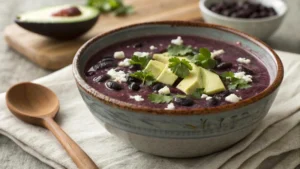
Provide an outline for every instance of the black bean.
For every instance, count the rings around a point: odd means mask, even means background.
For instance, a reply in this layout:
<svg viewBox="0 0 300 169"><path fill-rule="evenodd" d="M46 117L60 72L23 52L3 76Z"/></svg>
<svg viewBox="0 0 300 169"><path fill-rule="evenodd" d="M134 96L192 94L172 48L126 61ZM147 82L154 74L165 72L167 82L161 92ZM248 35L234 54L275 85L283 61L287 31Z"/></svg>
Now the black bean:
<svg viewBox="0 0 300 169"><path fill-rule="evenodd" d="M143 45L140 41L140 43L137 43L133 45L133 48L139 48L143 47Z"/></svg>
<svg viewBox="0 0 300 169"><path fill-rule="evenodd" d="M195 103L194 102L192 99L188 98L175 97L173 100L175 104L183 106L191 106Z"/></svg>
<svg viewBox="0 0 300 169"><path fill-rule="evenodd" d="M101 62L99 62L93 66L93 68L95 71L100 69Z"/></svg>
<svg viewBox="0 0 300 169"><path fill-rule="evenodd" d="M210 106L215 106L219 104L219 100L214 97L213 97L207 101Z"/></svg>
<svg viewBox="0 0 300 169"><path fill-rule="evenodd" d="M113 67L117 66L116 65L114 62L110 61L105 61L107 62L100 62L100 64L99 68L102 69Z"/></svg>
<svg viewBox="0 0 300 169"><path fill-rule="evenodd" d="M157 91L164 87L165 85L161 83L156 83L152 88L153 91Z"/></svg>
<svg viewBox="0 0 300 169"><path fill-rule="evenodd" d="M113 62L115 59L111 57L106 57L102 59L101 62L108 62L106 61L110 62Z"/></svg>
<svg viewBox="0 0 300 169"><path fill-rule="evenodd" d="M136 70L141 70L141 66L137 64L133 64L135 65L130 65L129 68L131 70L138 71Z"/></svg>
<svg viewBox="0 0 300 169"><path fill-rule="evenodd" d="M260 17L262 18L268 16L268 12L264 11L261 11L259 14Z"/></svg>
<svg viewBox="0 0 300 169"><path fill-rule="evenodd" d="M109 81L107 82L106 83L106 87L108 87L110 89L117 90L117 91L122 89L122 86L117 82L113 81Z"/></svg>
<svg viewBox="0 0 300 169"><path fill-rule="evenodd" d="M260 17L259 13L256 12L252 14L251 13L250 18L259 18Z"/></svg>
<svg viewBox="0 0 300 169"><path fill-rule="evenodd" d="M88 77L94 75L95 73L95 71L89 71L85 73L87 77L88 75Z"/></svg>
<svg viewBox="0 0 300 169"><path fill-rule="evenodd" d="M100 76L94 78L93 81L96 82L104 82L112 77L108 76L110 75L105 74L104 75L100 75Z"/></svg>
<svg viewBox="0 0 300 169"><path fill-rule="evenodd" d="M229 90L226 90L222 92L216 95L220 96L219 97L223 98L231 94Z"/></svg>
<svg viewBox="0 0 300 169"><path fill-rule="evenodd" d="M215 67L218 69L228 69L232 67L232 63L228 62L223 62L219 64Z"/></svg>
<svg viewBox="0 0 300 169"><path fill-rule="evenodd" d="M215 60L217 61L217 64L219 64L223 61L222 60L219 56L215 56L214 59Z"/></svg>
<svg viewBox="0 0 300 169"><path fill-rule="evenodd" d="M225 16L230 16L231 15L231 11L229 10L224 10L220 13Z"/></svg>
<svg viewBox="0 0 300 169"><path fill-rule="evenodd" d="M140 90L140 85L137 83L134 82L129 85L129 89L134 90L132 91L136 91Z"/></svg>
<svg viewBox="0 0 300 169"><path fill-rule="evenodd" d="M237 18L238 16L237 17L237 12L233 12L230 16L230 17Z"/></svg>
<svg viewBox="0 0 300 169"><path fill-rule="evenodd" d="M254 71L249 68L248 68L244 66L239 65L241 66L238 67L238 71L241 72L245 72L246 74L253 75L255 74Z"/></svg>
<svg viewBox="0 0 300 169"><path fill-rule="evenodd" d="M131 76L127 76L126 79L127 84L131 84L132 82L141 83L141 80Z"/></svg>

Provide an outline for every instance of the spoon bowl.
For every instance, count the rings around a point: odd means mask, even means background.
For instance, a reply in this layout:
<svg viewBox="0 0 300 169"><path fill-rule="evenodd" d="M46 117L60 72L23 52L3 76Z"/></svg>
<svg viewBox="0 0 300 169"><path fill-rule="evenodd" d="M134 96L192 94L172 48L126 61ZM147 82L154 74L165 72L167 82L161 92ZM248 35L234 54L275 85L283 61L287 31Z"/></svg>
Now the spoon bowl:
<svg viewBox="0 0 300 169"><path fill-rule="evenodd" d="M53 119L58 112L59 108L59 101L57 97L54 92L47 88L41 85L28 82L23 82L25 83L20 83L13 86L9 89L6 95L6 101L8 109L17 117L21 120L27 123L43 127L49 129L54 135L65 149L79 169L96 169L98 168L94 162L90 158L69 136L65 133Z"/></svg>
<svg viewBox="0 0 300 169"><path fill-rule="evenodd" d="M54 118L59 110L59 102L57 96L52 91L45 87L41 85L36 84L27 82L23 83L19 83L8 90L6 97L7 101L7 105L10 111L16 116L20 119L28 123L44 127L43 119L46 117Z"/></svg>

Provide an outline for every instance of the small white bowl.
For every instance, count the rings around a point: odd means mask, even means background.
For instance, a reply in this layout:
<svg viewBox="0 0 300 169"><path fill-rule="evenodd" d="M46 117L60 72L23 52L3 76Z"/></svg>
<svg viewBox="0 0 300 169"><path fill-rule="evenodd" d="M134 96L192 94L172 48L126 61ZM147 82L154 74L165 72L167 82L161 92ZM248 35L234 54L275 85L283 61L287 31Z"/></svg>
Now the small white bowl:
<svg viewBox="0 0 300 169"><path fill-rule="evenodd" d="M233 28L249 34L264 40L271 36L279 27L284 17L287 12L288 8L284 0L253 0L253 2L261 3L262 4L271 7L273 7L277 13L277 15L271 17L251 19L237 18L233 18L221 15L216 13L212 11L208 8L212 3L221 2L218 0L200 0L199 5L203 17L205 21L205 22L210 23L217 24Z"/></svg>

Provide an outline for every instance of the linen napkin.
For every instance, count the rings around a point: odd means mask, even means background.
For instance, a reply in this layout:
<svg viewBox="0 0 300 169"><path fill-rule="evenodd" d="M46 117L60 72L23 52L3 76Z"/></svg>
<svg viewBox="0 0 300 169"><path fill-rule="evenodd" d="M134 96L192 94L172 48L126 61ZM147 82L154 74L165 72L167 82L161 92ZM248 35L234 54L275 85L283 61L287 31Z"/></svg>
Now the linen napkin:
<svg viewBox="0 0 300 169"><path fill-rule="evenodd" d="M235 145L223 151L202 157L187 159L172 159L159 157L140 152L108 133L93 117L82 100L77 90L70 66L43 78L34 81L49 87L58 95L61 105L61 109L56 119L58 123L86 152L102 169L195 169L203 168L204 169L245 169L264 168L287 169L293 169L300 164L300 79L298 71L300 70L300 55L277 51L283 61L285 68L285 77L275 101L271 109L267 115L257 128L247 137ZM24 123L13 116L6 107L5 102L5 93L0 94L0 133L8 137L16 143L24 150L50 166L57 169L76 169L75 165L51 133L45 129Z"/></svg>

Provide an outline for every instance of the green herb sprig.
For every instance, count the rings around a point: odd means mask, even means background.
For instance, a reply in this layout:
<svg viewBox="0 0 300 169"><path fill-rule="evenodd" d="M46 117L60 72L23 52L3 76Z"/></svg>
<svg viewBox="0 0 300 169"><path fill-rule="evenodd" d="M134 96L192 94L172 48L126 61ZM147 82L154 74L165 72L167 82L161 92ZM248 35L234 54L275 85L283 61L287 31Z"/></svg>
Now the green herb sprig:
<svg viewBox="0 0 300 169"><path fill-rule="evenodd" d="M169 66L168 66L174 74L175 74L179 77L184 78L189 75L190 71L191 69L192 71L192 67L190 63L185 59L180 59L176 57L174 57L169 59Z"/></svg>
<svg viewBox="0 0 300 169"><path fill-rule="evenodd" d="M235 77L233 72L229 71L230 72L225 72L221 74L221 77L227 86L228 89L230 90L241 89L245 89L251 87L251 84L243 79L240 79Z"/></svg>
<svg viewBox="0 0 300 169"><path fill-rule="evenodd" d="M211 58L211 54L209 50L205 48L200 48L199 51L199 53L192 58L191 61L197 65L198 66L200 66L207 69L211 69L215 67L216 66L216 62L215 60Z"/></svg>
<svg viewBox="0 0 300 169"><path fill-rule="evenodd" d="M145 71L137 71L135 72L130 74L130 76L141 80L142 82L142 84L146 84L148 86L152 85L155 81L155 79L151 72Z"/></svg>
<svg viewBox="0 0 300 169"><path fill-rule="evenodd" d="M202 94L204 94L204 88L198 88L192 93L192 97L196 98L197 99L201 99Z"/></svg>
<svg viewBox="0 0 300 169"><path fill-rule="evenodd" d="M134 11L132 6L125 5L122 0L88 0L87 5L99 9L100 12L105 13L113 12L116 16L122 16L130 14L132 14Z"/></svg>
<svg viewBox="0 0 300 169"><path fill-rule="evenodd" d="M135 65L136 64L141 66L141 68L145 68L146 67L148 63L151 59L149 56L140 57L135 55L133 55L130 61L131 66L132 65Z"/></svg>
<svg viewBox="0 0 300 169"><path fill-rule="evenodd" d="M161 94L157 94L154 93L150 94L149 93L148 98L149 100L154 103L170 103L172 101L173 97L174 96L165 95Z"/></svg>
<svg viewBox="0 0 300 169"><path fill-rule="evenodd" d="M193 49L191 46L178 45L172 44L168 46L167 52L168 52L170 56L186 56L193 55L194 50Z"/></svg>

